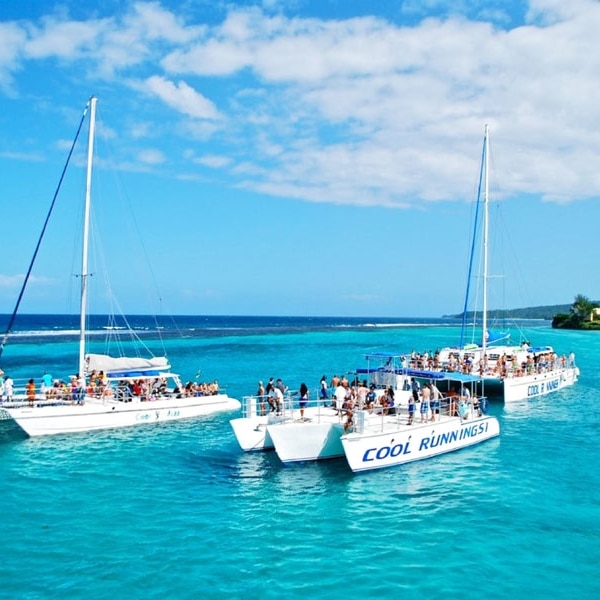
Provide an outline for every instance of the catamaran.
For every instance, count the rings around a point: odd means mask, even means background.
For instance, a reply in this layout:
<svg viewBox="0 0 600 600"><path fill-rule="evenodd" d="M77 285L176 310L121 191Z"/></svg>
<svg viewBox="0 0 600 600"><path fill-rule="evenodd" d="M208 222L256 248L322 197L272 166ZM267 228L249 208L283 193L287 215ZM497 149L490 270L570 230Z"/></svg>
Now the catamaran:
<svg viewBox="0 0 600 600"><path fill-rule="evenodd" d="M463 315L463 332L460 345L441 349L436 356L436 363L441 369L467 372L480 377L483 393L491 398L497 397L507 402L514 402L544 395L572 385L578 380L579 371L573 354L559 356L551 345L533 346L527 340L517 344L510 344L508 333L491 331L488 327L488 278L489 198L489 126L485 125L485 130L481 176L483 180L483 230L481 238L483 246L482 291L481 332L481 342L463 343L470 289L468 284ZM478 223L476 219L473 241L475 242ZM475 246L474 242L471 257L471 264Z"/></svg>
<svg viewBox="0 0 600 600"><path fill-rule="evenodd" d="M89 111L89 126L83 232L80 306L79 355L77 370L69 385L48 390L42 394L17 395L0 405L0 420L13 420L30 436L72 433L124 427L197 417L223 411L232 411L240 408L240 402L217 390L204 394L183 385L178 374L173 373L167 357L119 357L87 353L86 326L88 288L88 241L90 222L92 165L95 129L96 97L91 97L82 115L82 124ZM10 324L1 347L8 337Z"/></svg>

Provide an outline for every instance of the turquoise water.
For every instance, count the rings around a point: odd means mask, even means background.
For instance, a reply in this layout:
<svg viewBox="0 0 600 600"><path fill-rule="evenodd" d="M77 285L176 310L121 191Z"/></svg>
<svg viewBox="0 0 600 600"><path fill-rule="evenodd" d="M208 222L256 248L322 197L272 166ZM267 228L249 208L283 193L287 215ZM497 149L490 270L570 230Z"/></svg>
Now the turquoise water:
<svg viewBox="0 0 600 600"><path fill-rule="evenodd" d="M477 447L399 468L353 475L342 460L282 467L273 453L242 454L227 423L231 415L117 431L28 440L4 422L0 430L0 506L3 522L0 550L0 598L262 598L595 598L600 596L600 469L595 465L599 450L600 336L594 333L554 331L541 324L531 331L531 342L552 344L561 352L575 351L582 373L579 384L565 391L514 406L491 405L501 422L502 436ZM233 397L254 393L257 380L280 376L293 389L303 381L315 390L322 375L342 374L361 365L368 351L434 349L451 341L455 329L437 325L427 327L309 328L245 331L167 339L167 349L174 367L186 377L217 378ZM47 367L57 377L69 372L74 342L58 337L39 344L29 338L6 349L1 366L15 377L40 376Z"/></svg>

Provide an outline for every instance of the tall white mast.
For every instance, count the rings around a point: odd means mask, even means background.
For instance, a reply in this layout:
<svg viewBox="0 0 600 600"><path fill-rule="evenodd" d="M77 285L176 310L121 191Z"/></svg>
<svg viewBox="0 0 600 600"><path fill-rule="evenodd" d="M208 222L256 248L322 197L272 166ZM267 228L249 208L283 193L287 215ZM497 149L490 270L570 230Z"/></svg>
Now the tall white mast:
<svg viewBox="0 0 600 600"><path fill-rule="evenodd" d="M85 347L86 327L87 305L88 261L88 247L90 214L91 192L92 168L95 128L95 118L97 97L92 96L89 101L90 113L87 158L86 187L84 213L82 250L81 289L80 316L79 370L79 376L83 378L85 371Z"/></svg>
<svg viewBox="0 0 600 600"><path fill-rule="evenodd" d="M488 309L487 305L488 299L488 215L489 185L489 125L485 124L484 149L484 219L483 242L483 303L482 326L483 330L482 337L483 360L485 365L486 342L487 332L487 315Z"/></svg>

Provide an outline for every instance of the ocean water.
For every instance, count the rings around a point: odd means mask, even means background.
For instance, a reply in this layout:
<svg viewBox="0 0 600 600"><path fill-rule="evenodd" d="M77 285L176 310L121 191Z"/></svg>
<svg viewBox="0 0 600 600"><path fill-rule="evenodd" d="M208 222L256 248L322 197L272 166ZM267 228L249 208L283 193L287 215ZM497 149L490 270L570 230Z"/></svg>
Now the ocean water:
<svg viewBox="0 0 600 600"><path fill-rule="evenodd" d="M526 324L532 344L551 344L561 353L575 352L582 372L579 384L567 390L516 405L491 404L503 428L500 437L477 447L393 469L353 475L343 459L283 467L274 453L242 454L227 421L237 413L153 426L39 439L26 438L12 425L0 422L0 509L3 519L0 540L0 598L50 598L257 598L600 598L600 471L596 464L600 443L600 385L600 337L597 333L556 331L541 322ZM232 397L253 394L258 380L279 376L294 390L304 381L315 391L321 376L345 373L363 365L366 352L429 350L458 341L458 326L451 321L402 319L327 319L188 317L163 327L160 340L150 333L150 321L140 317L135 324L146 344L158 353L161 345L184 378L217 379ZM31 317L20 321L0 360L1 368L15 378L40 377L46 369L56 377L68 376L76 363L75 324L64 318ZM98 322L93 340L99 347L106 332Z"/></svg>

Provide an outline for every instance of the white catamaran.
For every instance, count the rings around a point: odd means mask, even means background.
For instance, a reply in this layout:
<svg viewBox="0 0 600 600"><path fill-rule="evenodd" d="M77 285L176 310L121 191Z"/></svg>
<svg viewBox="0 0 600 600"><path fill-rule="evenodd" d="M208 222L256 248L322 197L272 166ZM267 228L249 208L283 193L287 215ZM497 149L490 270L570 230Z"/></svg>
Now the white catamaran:
<svg viewBox="0 0 600 600"><path fill-rule="evenodd" d="M91 182L95 127L96 97L91 97L86 107L82 121L89 110L89 127L83 233L79 341L79 357L77 375L72 377L71 385L48 390L42 394L18 395L0 405L0 420L13 420L30 436L37 436L92 431L191 418L223 411L240 409L240 402L214 390L208 394L192 393L183 386L178 375L172 372L168 360L164 357L141 358L119 357L86 353L86 328L88 269L88 245L91 198Z"/></svg>
<svg viewBox="0 0 600 600"><path fill-rule="evenodd" d="M483 245L483 266L482 281L481 342L442 348L435 359L439 368L456 370L480 376L484 394L492 398L497 397L507 402L519 401L547 394L572 385L578 380L579 371L573 354L559 356L550 345L534 346L524 341L518 344L505 343L509 335L494 336L488 329L488 291L489 183L489 125L485 129L482 169L483 185L483 234L481 238ZM469 290L462 319L466 319Z"/></svg>

